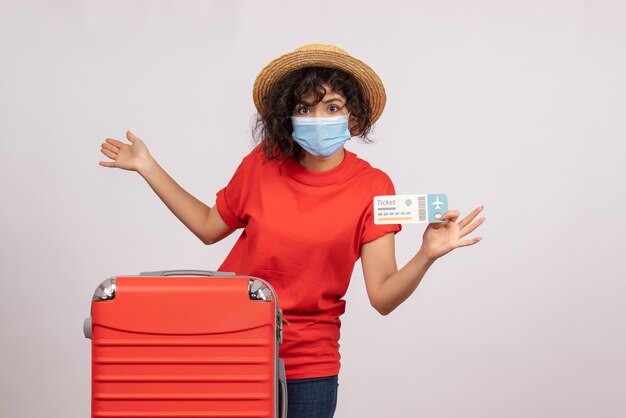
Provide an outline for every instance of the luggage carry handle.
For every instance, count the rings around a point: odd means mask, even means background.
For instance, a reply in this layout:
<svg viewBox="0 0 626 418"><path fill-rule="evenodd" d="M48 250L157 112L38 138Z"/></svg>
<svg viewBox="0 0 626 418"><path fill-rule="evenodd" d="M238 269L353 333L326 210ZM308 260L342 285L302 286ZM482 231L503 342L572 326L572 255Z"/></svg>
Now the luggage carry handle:
<svg viewBox="0 0 626 418"><path fill-rule="evenodd" d="M235 276L235 272L225 272L205 270L197 270L181 269L179 270L164 270L160 271L140 272L140 276L169 276L192 275L200 276L217 277L226 277Z"/></svg>

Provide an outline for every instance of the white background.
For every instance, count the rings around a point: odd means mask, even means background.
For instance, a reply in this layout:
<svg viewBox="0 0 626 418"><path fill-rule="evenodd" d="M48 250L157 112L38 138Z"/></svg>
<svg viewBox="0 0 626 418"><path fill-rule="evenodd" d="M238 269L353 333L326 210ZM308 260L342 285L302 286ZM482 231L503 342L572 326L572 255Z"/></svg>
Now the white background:
<svg viewBox="0 0 626 418"><path fill-rule="evenodd" d="M127 128L143 139L162 166L187 190L210 205L251 146L250 123L255 111L251 95L253 80L266 62L301 45L318 42L335 44L371 65L385 83L389 102L374 132L375 144L349 143L348 148L391 176L399 193L445 192L462 215L482 203L488 220L479 230L484 239L479 245L450 253L434 265L413 295L393 313L383 318L368 304L359 263L355 268L343 322L338 418L423 417L433 418L626 417L626 289L624 261L626 144L626 4L622 1L414 1L408 6L376 1L313 2L195 1L0 1L0 235L2 299L0 306L0 409L2 417L87 417L90 409L90 341L83 338L82 327L95 287L107 277L149 270L180 268L214 269L220 264L239 234L207 248L174 217L137 173L101 167L100 143L107 137L123 139ZM402 266L419 248L423 225L410 225L397 236L397 259Z"/></svg>

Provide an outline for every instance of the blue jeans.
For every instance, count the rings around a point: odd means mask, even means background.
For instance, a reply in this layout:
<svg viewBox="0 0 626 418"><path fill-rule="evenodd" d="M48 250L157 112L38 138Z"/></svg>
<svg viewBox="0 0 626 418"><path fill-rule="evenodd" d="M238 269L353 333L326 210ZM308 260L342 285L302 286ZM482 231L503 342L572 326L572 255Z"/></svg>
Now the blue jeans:
<svg viewBox="0 0 626 418"><path fill-rule="evenodd" d="M336 409L338 389L338 376L331 376L329 377L287 380L288 399L288 411L287 418L332 418Z"/></svg>

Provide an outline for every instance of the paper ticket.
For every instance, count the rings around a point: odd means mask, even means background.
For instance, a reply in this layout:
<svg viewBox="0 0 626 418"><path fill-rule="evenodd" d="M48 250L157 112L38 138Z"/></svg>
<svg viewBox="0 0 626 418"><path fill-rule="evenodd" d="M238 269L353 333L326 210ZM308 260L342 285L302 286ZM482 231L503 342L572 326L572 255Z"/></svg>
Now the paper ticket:
<svg viewBox="0 0 626 418"><path fill-rule="evenodd" d="M422 195L399 195L375 196L373 200L374 214L374 224L399 224L428 223L445 222L440 219L448 209L448 202L446 194L426 194Z"/></svg>

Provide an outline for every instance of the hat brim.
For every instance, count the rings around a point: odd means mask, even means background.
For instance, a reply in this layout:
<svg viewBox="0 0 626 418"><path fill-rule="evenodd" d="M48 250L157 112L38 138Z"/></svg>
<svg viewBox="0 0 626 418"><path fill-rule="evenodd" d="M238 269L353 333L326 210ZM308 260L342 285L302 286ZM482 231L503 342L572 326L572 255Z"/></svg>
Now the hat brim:
<svg viewBox="0 0 626 418"><path fill-rule="evenodd" d="M254 103L260 115L264 115L263 103L265 98L275 83L290 72L306 67L323 67L340 69L352 75L358 82L369 101L372 112L371 124L375 123L383 112L386 101L386 94L382 82L376 73L365 63L351 56L337 48L333 49L301 48L281 56L273 60L261 70L256 79L253 88L253 97Z"/></svg>

